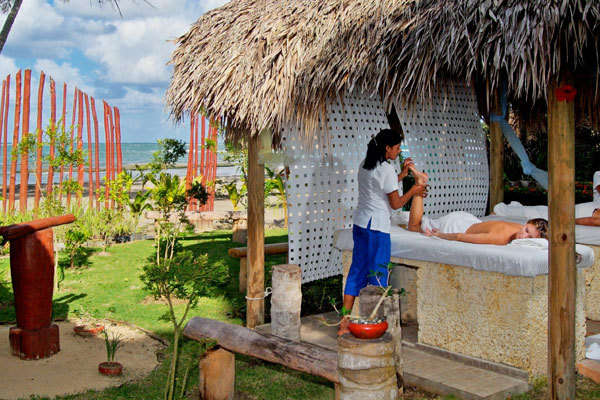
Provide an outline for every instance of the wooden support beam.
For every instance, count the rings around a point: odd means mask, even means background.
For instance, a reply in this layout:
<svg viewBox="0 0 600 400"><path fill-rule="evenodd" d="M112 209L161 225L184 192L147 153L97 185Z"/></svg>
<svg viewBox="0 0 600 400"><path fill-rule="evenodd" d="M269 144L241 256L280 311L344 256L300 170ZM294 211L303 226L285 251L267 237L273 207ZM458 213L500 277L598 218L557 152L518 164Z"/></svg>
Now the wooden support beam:
<svg viewBox="0 0 600 400"><path fill-rule="evenodd" d="M38 90L37 116L36 123L37 146L36 157L36 177L34 201L34 208L37 212L41 196L42 186L42 145L43 131L42 122L43 100L43 95L45 79L45 74L41 70L40 74Z"/></svg>
<svg viewBox="0 0 600 400"><path fill-rule="evenodd" d="M214 338L223 349L233 352L259 358L271 362L280 364L292 369L308 373L312 375L320 376L332 382L339 382L338 371L337 353L329 349L303 342L296 342L270 335L264 335L241 326L200 317L196 317L189 320L183 331L183 335L191 339L196 340L207 338Z"/></svg>
<svg viewBox="0 0 600 400"><path fill-rule="evenodd" d="M55 135L50 140L50 144L49 155L50 161L48 167L47 183L46 190L48 196L52 194L53 188L54 168L52 162L55 156ZM55 82L50 76L50 105L51 109L50 120L50 130L56 134L58 130L56 126L56 91Z"/></svg>
<svg viewBox="0 0 600 400"><path fill-rule="evenodd" d="M258 154L260 146L260 139L258 134L253 136L248 133L248 249L248 269L247 294L247 305L246 326L251 329L264 322L264 166L260 164Z"/></svg>
<svg viewBox="0 0 600 400"><path fill-rule="evenodd" d="M549 399L575 399L575 281L576 277L575 262L575 211L574 160L575 156L574 145L575 126L574 121L574 101L557 98L566 89L565 85L572 84L571 78L562 77L559 82L552 81L548 86L547 94L549 193L548 192L550 229L549 246L549 290L548 295L549 315L548 348L549 352L548 377Z"/></svg>
<svg viewBox="0 0 600 400"><path fill-rule="evenodd" d="M9 212L13 213L15 209L15 194L16 180L17 160L19 140L21 100L21 70L19 70L16 75L16 99L15 103L14 126L12 147L13 149L13 154L11 154L11 164L9 190Z"/></svg>
<svg viewBox="0 0 600 400"><path fill-rule="evenodd" d="M220 348L209 351L204 358L199 359L199 380L198 384L200 399L209 400L233 400L234 396L235 370L235 358L234 354Z"/></svg>
<svg viewBox="0 0 600 400"><path fill-rule="evenodd" d="M3 213L6 213L7 209L7 192L6 194L8 170L7 168L8 144L7 139L8 119L10 96L10 75L7 75L6 80L6 88L4 108L2 111L4 113L2 130L3 132L3 141L4 145L3 150L3 179L2 186L3 208Z"/></svg>
<svg viewBox="0 0 600 400"><path fill-rule="evenodd" d="M19 211L24 214L27 210L28 190L29 166L29 150L28 145L24 142L23 151L19 151L20 161L20 182L19 205ZM30 110L31 69L26 69L24 73L23 100L23 107L22 120L21 135L22 141L29 136Z"/></svg>
<svg viewBox="0 0 600 400"><path fill-rule="evenodd" d="M489 209L490 214L493 210L494 206L504 200L503 193L503 179L504 173L503 168L504 146L503 136L499 121L490 121L489 127L490 131L490 146L489 150L490 158L490 186ZM500 103L500 97L498 89L495 89L492 95L491 102L491 110L490 114L501 115L502 111Z"/></svg>

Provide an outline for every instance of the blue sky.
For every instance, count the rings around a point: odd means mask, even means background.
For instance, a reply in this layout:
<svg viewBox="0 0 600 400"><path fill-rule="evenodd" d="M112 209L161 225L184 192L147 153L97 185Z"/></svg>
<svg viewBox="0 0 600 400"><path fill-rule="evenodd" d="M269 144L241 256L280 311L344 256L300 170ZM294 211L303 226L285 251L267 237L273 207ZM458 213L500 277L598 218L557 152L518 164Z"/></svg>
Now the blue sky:
<svg viewBox="0 0 600 400"><path fill-rule="evenodd" d="M31 68L32 72L32 94L37 92L38 79L40 70L53 77L57 84L57 92L63 81L69 85L69 95L74 86L95 97L97 102L101 99L120 109L123 142L152 142L161 137L174 137L187 140L188 122L175 126L164 107L164 95L172 75L172 68L166 65L175 47L170 41L185 33L189 28L204 12L224 4L227 0L149 0L151 6L140 0L119 0L122 16L109 5L99 6L97 0L72 0L68 2L41 0L25 0L16 19L0 58L0 77L15 73L19 69ZM14 77L10 97L14 98ZM32 103L32 116L35 111Z"/></svg>

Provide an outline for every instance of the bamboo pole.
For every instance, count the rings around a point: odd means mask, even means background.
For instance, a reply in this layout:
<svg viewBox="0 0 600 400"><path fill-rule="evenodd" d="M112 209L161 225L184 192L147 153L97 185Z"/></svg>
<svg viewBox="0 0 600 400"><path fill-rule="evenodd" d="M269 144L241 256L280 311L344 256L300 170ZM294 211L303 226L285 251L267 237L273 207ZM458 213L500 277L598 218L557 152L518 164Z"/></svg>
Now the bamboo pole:
<svg viewBox="0 0 600 400"><path fill-rule="evenodd" d="M87 93L85 93L86 120L87 132L87 139L88 161L88 188L89 208L91 209L93 206L94 197L93 194L94 181L93 183L93 153L92 149L93 145L91 133L90 118L90 109L89 98Z"/></svg>
<svg viewBox="0 0 600 400"><path fill-rule="evenodd" d="M77 149L78 153L81 157L78 162L78 169L77 174L78 180L78 184L81 191L77 193L77 205L80 206L81 204L82 195L84 183L84 173L85 173L83 161L83 138L82 134L83 130L83 93L80 89L78 92L78 97L77 101L79 106L77 116Z"/></svg>
<svg viewBox="0 0 600 400"><path fill-rule="evenodd" d="M193 166L192 179L195 179L198 174L199 163L198 165L199 159L198 153L199 147L198 149L199 136L198 132L199 116L196 114L194 117L194 162ZM197 200L195 198L193 201L194 206L194 210L199 211L203 211L203 206L199 205Z"/></svg>
<svg viewBox="0 0 600 400"><path fill-rule="evenodd" d="M489 213L491 213L495 205L502 202L504 198L503 194L503 179L504 173L503 168L504 146L503 136L499 122L490 120L490 186L489 209ZM491 110L495 115L502 115L502 111L500 101L499 89L495 89L492 95Z"/></svg>
<svg viewBox="0 0 600 400"><path fill-rule="evenodd" d="M100 203L99 199L100 193L100 186L99 151L99 136L98 121L95 104L95 101L93 97L91 97L91 105L92 113L94 124L95 146L95 161L94 159L95 166L95 170L96 184L95 188L96 206L97 210L100 210Z"/></svg>
<svg viewBox="0 0 600 400"><path fill-rule="evenodd" d="M55 157L55 139L54 137L50 139L50 146L49 155L50 161L48 169L47 186L47 194L51 196L53 189L54 167L52 166L52 162ZM52 132L57 133L55 123L56 125L56 94L55 81L50 77L50 85L51 107L50 127Z"/></svg>
<svg viewBox="0 0 600 400"><path fill-rule="evenodd" d="M575 202L574 167L575 155L574 138L575 134L574 115L574 104L572 100L559 101L555 94L563 89L565 84L572 84L572 78L563 76L559 82L552 80L548 87L547 94L549 191L548 196L550 230L549 245L549 277L548 302L549 308L548 327L548 363L548 394L550 399L575 399L575 293L576 285L575 248L575 213L574 208Z"/></svg>
<svg viewBox="0 0 600 400"><path fill-rule="evenodd" d="M37 114L36 126L37 140L36 165L36 177L34 201L34 209L38 210L41 195L42 185L42 133L43 135L42 122L43 96L45 78L45 74L41 70L40 75L38 91Z"/></svg>
<svg viewBox="0 0 600 400"><path fill-rule="evenodd" d="M61 121L62 125L62 133L64 133L66 125L66 111L67 89L67 84L63 82L63 88L62 111ZM59 179L59 200L62 204L62 188L64 169L64 163L61 162L60 168ZM67 151L64 147L62 150ZM65 144L61 143L61 147Z"/></svg>
<svg viewBox="0 0 600 400"><path fill-rule="evenodd" d="M21 213L25 213L27 210L29 169L28 162L29 150L26 142L20 155L20 174L19 209ZM21 136L22 140L28 137L29 133L30 109L30 96L31 74L31 70L26 68L24 75L23 100L22 125Z"/></svg>
<svg viewBox="0 0 600 400"><path fill-rule="evenodd" d="M119 109L114 105L114 117L115 139L116 146L117 168L117 172L119 175L122 171L122 156L121 141L120 120L120 116Z"/></svg>
<svg viewBox="0 0 600 400"><path fill-rule="evenodd" d="M15 191L16 177L17 163L19 139L20 119L21 95L21 70L19 70L16 75L16 84L15 88L16 92L15 110L14 127L12 147L11 162L10 182L9 193L9 209L10 213L13 213L15 209Z"/></svg>
<svg viewBox="0 0 600 400"><path fill-rule="evenodd" d="M247 293L247 327L253 329L264 322L264 168L259 162L258 154L260 146L259 134L252 136L248 133L248 251L248 270Z"/></svg>
<svg viewBox="0 0 600 400"><path fill-rule="evenodd" d="M105 170L105 208L109 208L109 193L110 171L111 166L110 153L110 135L108 121L107 104L103 99L104 128L105 130L105 141L106 139L105 148L106 161Z"/></svg>
<svg viewBox="0 0 600 400"><path fill-rule="evenodd" d="M206 141L206 121L204 116L202 116L201 121L200 146L198 150L200 154L200 160L199 169L201 176L201 182L204 187L206 187L206 151L205 147ZM206 204L202 207L202 211L205 211L207 209Z"/></svg>
<svg viewBox="0 0 600 400"><path fill-rule="evenodd" d="M0 104L0 144L2 148L6 148L7 145L6 140L6 136L3 143L2 140L2 130L4 118L5 97L6 93L6 80L3 80L2 85L2 96ZM3 194L4 204L5 202L5 185L3 185L2 190L4 192ZM6 168L4 168L3 173L3 177L7 176L6 175Z"/></svg>
<svg viewBox="0 0 600 400"><path fill-rule="evenodd" d="M4 119L2 128L3 132L3 140L4 144L3 151L3 183L2 187L3 205L3 213L6 214L7 208L7 196L8 158L8 146L7 137L8 123L8 119L10 96L10 75L7 75L6 80L6 98L3 110L0 110L4 115L3 119Z"/></svg>
<svg viewBox="0 0 600 400"><path fill-rule="evenodd" d="M75 130L75 126L77 107L77 103L79 88L75 87L73 103L72 116L72 120L70 128L70 138L69 143L70 149L70 153L72 156L74 152ZM70 162L69 165L69 177L68 175L69 182L72 182L73 176L73 162ZM70 205L71 197L71 191L69 190L67 194L67 207L71 206Z"/></svg>
<svg viewBox="0 0 600 400"><path fill-rule="evenodd" d="M214 183L216 178L217 162L217 157L216 148L218 128L215 126L213 126L211 138L213 143L215 147L211 151L211 161L210 166L211 170L208 178L210 183ZM210 211L214 210L215 188L214 184L210 187L209 206Z"/></svg>

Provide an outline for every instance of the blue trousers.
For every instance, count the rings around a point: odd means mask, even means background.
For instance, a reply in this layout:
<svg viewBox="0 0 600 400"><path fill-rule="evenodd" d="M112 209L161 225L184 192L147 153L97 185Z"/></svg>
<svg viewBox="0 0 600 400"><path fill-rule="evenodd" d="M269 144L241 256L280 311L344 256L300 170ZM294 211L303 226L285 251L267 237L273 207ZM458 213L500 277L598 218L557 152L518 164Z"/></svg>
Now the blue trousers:
<svg viewBox="0 0 600 400"><path fill-rule="evenodd" d="M388 272L386 268L390 260L391 245L390 234L372 230L370 228L371 221L365 229L355 225L353 227L353 236L354 246L351 266L347 278L344 294L358 296L361 289L369 284L379 286L387 287L387 278ZM378 280L373 274L378 273Z"/></svg>

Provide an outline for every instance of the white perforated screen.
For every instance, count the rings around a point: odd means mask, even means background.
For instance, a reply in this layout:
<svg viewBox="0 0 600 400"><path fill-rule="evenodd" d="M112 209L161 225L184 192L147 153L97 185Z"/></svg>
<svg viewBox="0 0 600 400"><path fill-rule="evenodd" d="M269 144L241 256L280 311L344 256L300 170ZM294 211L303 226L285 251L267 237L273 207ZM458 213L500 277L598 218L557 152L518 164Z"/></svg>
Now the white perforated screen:
<svg viewBox="0 0 600 400"><path fill-rule="evenodd" d="M316 140L311 149L307 149L297 132L291 125L282 132L285 156L290 172L286 185L288 204L289 261L302 267L302 281L307 282L340 274L342 269L338 251L332 248L334 230L352 227L352 217L357 201L357 168L366 154L367 144L372 135L389 126L383 106L379 100L354 95L350 95L345 98L343 106L338 100L328 106L327 129L317 133L317 137L329 137L329 146L324 146Z"/></svg>
<svg viewBox="0 0 600 400"><path fill-rule="evenodd" d="M485 215L489 183L489 175L485 136L478 113L475 97L470 88L459 85L451 85L436 95L431 103L417 103L411 107L395 105L405 133L405 142L416 166L429 174L429 194L424 203L425 213L432 217L439 217L458 210L466 211L478 216Z"/></svg>

